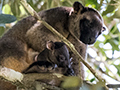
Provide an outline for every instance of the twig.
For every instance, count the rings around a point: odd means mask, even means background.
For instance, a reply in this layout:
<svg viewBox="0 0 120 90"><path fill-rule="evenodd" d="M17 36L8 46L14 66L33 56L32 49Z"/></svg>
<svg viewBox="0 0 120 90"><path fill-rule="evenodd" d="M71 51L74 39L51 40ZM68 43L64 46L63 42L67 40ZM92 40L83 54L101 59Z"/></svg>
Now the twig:
<svg viewBox="0 0 120 90"><path fill-rule="evenodd" d="M99 71L104 74L118 81L120 81L120 77L116 74L113 73L110 69L108 64L106 63L108 62L98 61L94 59L96 58L94 58L91 60L88 59L90 63L92 63L96 66L100 66L101 63L103 63L108 70L114 75L112 76L107 73L108 72L103 71L101 67L99 67ZM117 59L119 59L118 57ZM114 77L113 78L113 76L114 76Z"/></svg>
<svg viewBox="0 0 120 90"><path fill-rule="evenodd" d="M110 69L108 64L105 62L103 62L106 68L109 69L110 72L115 76L116 80L120 81L120 78L118 74L114 74Z"/></svg>
<svg viewBox="0 0 120 90"><path fill-rule="evenodd" d="M120 84L108 84L107 87L112 88L120 88Z"/></svg>
<svg viewBox="0 0 120 90"><path fill-rule="evenodd" d="M56 31L58 30L56 30L46 22L42 20L41 19L39 15L38 15L36 11L34 11L32 7L25 1L27 0L20 0L20 1L28 11L31 15L38 19L40 22L41 23L45 26L52 32L56 35L67 45L68 45L68 46L71 50L79 59L79 61L81 61L93 74L99 81L104 81L102 82L106 81L99 76L97 74L91 66L86 62L85 61L77 51L72 43L70 42L64 37L59 33Z"/></svg>
<svg viewBox="0 0 120 90"><path fill-rule="evenodd" d="M102 5L104 0L100 0L100 4L98 8L99 11L100 9L100 8Z"/></svg>

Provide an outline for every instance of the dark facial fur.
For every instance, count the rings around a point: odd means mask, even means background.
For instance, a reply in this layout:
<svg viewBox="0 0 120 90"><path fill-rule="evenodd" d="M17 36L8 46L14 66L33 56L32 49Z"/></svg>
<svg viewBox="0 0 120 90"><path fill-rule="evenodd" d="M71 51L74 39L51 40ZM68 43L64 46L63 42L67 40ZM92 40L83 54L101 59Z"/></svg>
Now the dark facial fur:
<svg viewBox="0 0 120 90"><path fill-rule="evenodd" d="M54 43L51 41L47 43L47 48L41 52L38 56L37 60L40 61L45 61L45 60L54 64L57 64L58 66L67 67L65 66L69 65L70 61L69 60L69 52L66 46L63 42L56 42Z"/></svg>
<svg viewBox="0 0 120 90"><path fill-rule="evenodd" d="M80 26L81 34L80 39L83 43L88 44L93 44L96 40L99 35L104 31L104 28L102 24L103 24L101 18L99 16L95 15L94 16L94 12L89 12L91 13L88 12L85 14L89 13L88 14L88 16L84 15L86 16L83 16L83 19L80 20Z"/></svg>
<svg viewBox="0 0 120 90"><path fill-rule="evenodd" d="M82 6L82 4L78 2L77 2L73 5L74 7L74 11L75 9L78 15L80 12L80 18L81 16L79 23L80 35L80 39L83 43L88 44L93 44L96 40L99 35L105 30L105 27L103 25L103 20L99 13L95 10L94 9Z"/></svg>

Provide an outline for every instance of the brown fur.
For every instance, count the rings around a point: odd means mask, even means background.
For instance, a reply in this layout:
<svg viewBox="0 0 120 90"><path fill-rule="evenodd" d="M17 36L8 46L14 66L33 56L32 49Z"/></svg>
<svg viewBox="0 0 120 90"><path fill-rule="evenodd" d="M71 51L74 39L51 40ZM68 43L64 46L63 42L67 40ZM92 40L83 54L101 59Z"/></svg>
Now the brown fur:
<svg viewBox="0 0 120 90"><path fill-rule="evenodd" d="M40 52L45 49L45 45L47 41L52 40L53 42L58 41L60 41L60 39L46 28L46 27L36 20L34 17L30 16L26 18L25 18L20 21L15 25L6 33L4 35L0 40L0 65L13 69L17 71L22 72L32 63L34 62L33 57L39 52ZM83 7L79 2L75 2L72 9L72 7L59 7L51 9L44 11L39 12L40 17L52 26L60 33L74 44L79 53L81 54L83 58L85 58L86 48L86 44L90 44L94 43L97 38L102 31L101 32L103 25L103 21L101 17L95 9ZM84 30L84 28L81 28L80 23L85 26L85 25L87 20L88 23L93 22L94 24L94 19L95 19L97 23L96 27L95 25L93 26L91 24L88 26L86 26L88 29ZM80 73L78 69L78 63L75 58L73 58L74 62L74 70L77 76L78 75L81 74ZM14 90L4 84L4 87L1 81L0 83L0 86L1 90L8 90L7 87L10 90ZM79 41L76 41L75 37L76 37L82 41L82 42L80 42L82 44L76 43ZM90 30L89 32L90 33L85 33L86 31L88 32L88 30ZM91 12L92 14L94 16L91 16ZM85 44L82 43L83 41ZM73 53L72 56L74 57ZM83 19L82 21L80 20ZM99 25L100 27L97 26Z"/></svg>

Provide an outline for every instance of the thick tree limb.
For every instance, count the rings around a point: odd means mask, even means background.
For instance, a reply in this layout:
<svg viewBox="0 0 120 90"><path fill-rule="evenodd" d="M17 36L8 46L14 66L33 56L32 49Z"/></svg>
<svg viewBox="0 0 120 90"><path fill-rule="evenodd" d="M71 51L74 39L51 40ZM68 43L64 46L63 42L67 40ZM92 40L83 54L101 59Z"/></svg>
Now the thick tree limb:
<svg viewBox="0 0 120 90"><path fill-rule="evenodd" d="M34 9L25 1L27 0L20 0L21 2L31 15L38 19L40 22L41 23L44 25L51 31L56 35L67 45L68 45L68 46L71 50L79 59L79 61L81 61L93 74L97 79L101 81L106 81L104 79L97 75L97 74L91 66L86 62L85 61L77 51L72 43L70 42L64 37L59 33L56 31L58 30L56 30L51 26L47 23L45 21L41 20L40 16L38 15L36 11L34 11Z"/></svg>
<svg viewBox="0 0 120 90"><path fill-rule="evenodd" d="M67 78L67 77L60 74L54 73L37 73L25 74L21 74L21 73L5 67L0 66L0 80L4 80L10 82L15 85L19 88L19 90L23 89L22 88L26 90L38 90L41 88L47 88L53 90L64 90L61 88L55 86L61 85L59 84ZM110 88L119 88L120 86L120 84L108 84L107 86ZM89 84L90 83L84 82L84 84L82 85L87 85L87 87L91 88L95 88L94 85L93 86L92 83L90 87ZM46 85L49 84L51 85ZM85 86L83 86L81 86L83 87ZM37 89L38 87L39 89ZM38 81L40 82L37 82ZM45 84L46 83L48 84Z"/></svg>
<svg viewBox="0 0 120 90"><path fill-rule="evenodd" d="M39 83L41 86L42 87L46 88L44 86L51 88L57 88L58 90L62 90L59 88L55 86L61 85L60 84L66 77L60 74L50 73L39 73L23 74L21 73L5 67L0 66L0 80L4 80L5 81L10 82L18 87L19 89L20 90L20 88L22 88L26 90L34 90L36 89L36 85L38 85L38 83L35 82L37 81L35 80L40 81ZM42 83L46 83L51 85L46 85Z"/></svg>

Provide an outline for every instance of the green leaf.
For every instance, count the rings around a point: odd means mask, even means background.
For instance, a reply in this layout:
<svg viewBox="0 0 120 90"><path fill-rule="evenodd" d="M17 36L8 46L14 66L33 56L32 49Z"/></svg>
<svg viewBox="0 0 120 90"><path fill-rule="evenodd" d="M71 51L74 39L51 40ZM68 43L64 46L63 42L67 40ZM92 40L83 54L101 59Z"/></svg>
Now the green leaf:
<svg viewBox="0 0 120 90"><path fill-rule="evenodd" d="M65 1L61 3L65 6L72 6L69 2Z"/></svg>
<svg viewBox="0 0 120 90"><path fill-rule="evenodd" d="M10 6L11 8L11 12L12 10L13 15L17 17L20 16L21 11L20 10L19 5L20 7L19 2L19 0L14 0L13 4L12 2Z"/></svg>
<svg viewBox="0 0 120 90"><path fill-rule="evenodd" d="M97 8L99 4L98 5L97 0L85 0L86 6L92 5L91 6L93 7L97 9Z"/></svg>
<svg viewBox="0 0 120 90"><path fill-rule="evenodd" d="M91 90L108 90L106 89L105 88L105 82L103 82L99 81L99 82L96 83L98 84L93 85L93 89Z"/></svg>
<svg viewBox="0 0 120 90"><path fill-rule="evenodd" d="M108 90L106 89L105 88L105 82L97 82L97 84L94 84L84 81L82 87L78 90Z"/></svg>
<svg viewBox="0 0 120 90"><path fill-rule="evenodd" d="M95 81L95 78L93 78L89 81L91 82Z"/></svg>
<svg viewBox="0 0 120 90"><path fill-rule="evenodd" d="M101 44L105 45L100 41L96 41L96 44L95 42L94 47L98 49L99 51L100 52L101 52L103 56L106 56L105 49L100 46L100 44Z"/></svg>
<svg viewBox="0 0 120 90"><path fill-rule="evenodd" d="M53 8L52 3L53 2L55 2L51 0L47 0L47 8L50 8L52 6Z"/></svg>
<svg viewBox="0 0 120 90"><path fill-rule="evenodd" d="M2 36L5 31L5 28L4 27L0 27L0 38Z"/></svg>
<svg viewBox="0 0 120 90"><path fill-rule="evenodd" d="M97 0L84 0L87 2L85 3L92 4L97 4Z"/></svg>
<svg viewBox="0 0 120 90"><path fill-rule="evenodd" d="M12 15L6 14L0 14L0 24L10 23L15 21L16 19L16 17Z"/></svg>
<svg viewBox="0 0 120 90"><path fill-rule="evenodd" d="M118 65L114 65L117 69L118 71L117 72L119 75L120 77L120 64Z"/></svg>
<svg viewBox="0 0 120 90"><path fill-rule="evenodd" d="M107 41L111 44L113 52L115 50L119 51L119 48L118 41L116 41L115 39L111 39Z"/></svg>
<svg viewBox="0 0 120 90"><path fill-rule="evenodd" d="M111 29L109 33L110 35L110 33L114 34L118 34L119 32L118 27L117 29L117 24L115 24Z"/></svg>
<svg viewBox="0 0 120 90"><path fill-rule="evenodd" d="M5 13L3 14L10 14L11 10L9 4L7 4L2 7L5 9L1 10Z"/></svg>
<svg viewBox="0 0 120 90"><path fill-rule="evenodd" d="M112 5L115 4L117 4L117 1L115 0L111 0L107 7L106 11L103 12L102 15L103 16L114 11L116 9L116 5Z"/></svg>
<svg viewBox="0 0 120 90"><path fill-rule="evenodd" d="M118 9L111 18L120 18L120 7L119 5Z"/></svg>
<svg viewBox="0 0 120 90"><path fill-rule="evenodd" d="M97 40L94 44L94 47L98 48L100 43L102 43L102 42Z"/></svg>
<svg viewBox="0 0 120 90"><path fill-rule="evenodd" d="M66 89L70 88L74 88L75 87L81 86L81 79L80 78L71 76L72 77L67 77L64 81L61 86Z"/></svg>

